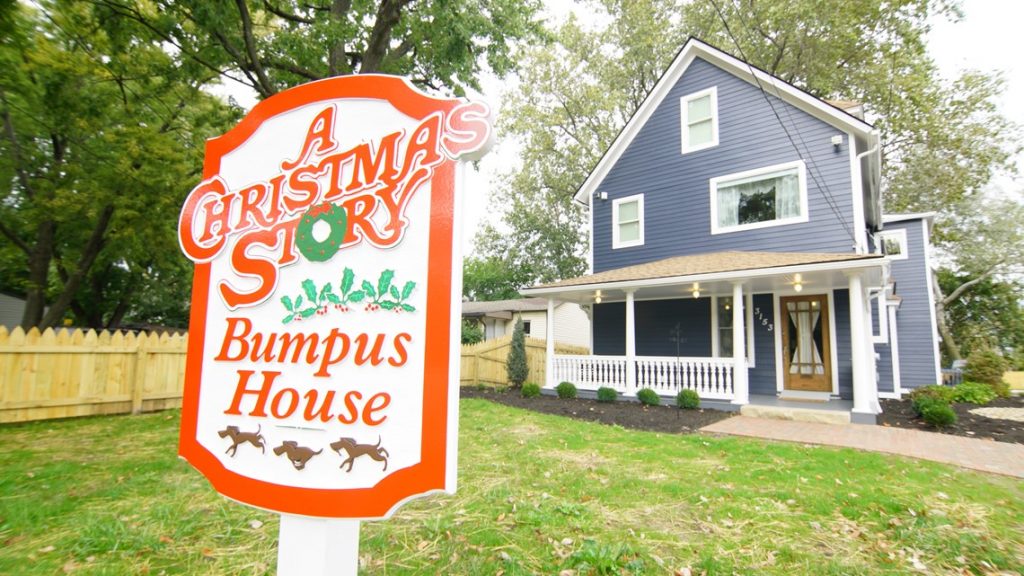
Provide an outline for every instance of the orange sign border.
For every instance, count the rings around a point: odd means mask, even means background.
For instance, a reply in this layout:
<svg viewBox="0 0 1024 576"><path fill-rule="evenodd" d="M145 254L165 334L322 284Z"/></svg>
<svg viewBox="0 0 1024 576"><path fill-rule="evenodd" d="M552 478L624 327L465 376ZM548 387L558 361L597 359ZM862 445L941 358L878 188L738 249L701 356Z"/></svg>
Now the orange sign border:
<svg viewBox="0 0 1024 576"><path fill-rule="evenodd" d="M198 412L206 328L207 308L211 294L210 263L195 264L189 339L178 453L206 477L218 492L231 499L267 510L314 517L359 519L386 518L403 502L413 497L445 489L447 458L456 456L448 453L450 363L455 192L455 160L447 159L435 168L431 183L425 349L420 463L392 473L370 488L348 489L315 489L287 486L254 479L229 470L209 451L197 441ZM400 77L377 75L358 75L327 79L299 86L277 94L261 102L232 130L207 142L203 178L210 178L219 172L222 158L245 142L267 120L287 111L319 101L338 99L369 99L388 102L401 113L420 120L437 111L450 112L461 100L433 98L416 90Z"/></svg>

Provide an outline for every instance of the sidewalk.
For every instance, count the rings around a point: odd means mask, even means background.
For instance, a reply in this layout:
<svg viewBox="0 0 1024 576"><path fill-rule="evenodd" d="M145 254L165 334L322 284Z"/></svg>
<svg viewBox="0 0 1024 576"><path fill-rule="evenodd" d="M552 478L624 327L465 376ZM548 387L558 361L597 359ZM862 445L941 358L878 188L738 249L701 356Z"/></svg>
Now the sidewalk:
<svg viewBox="0 0 1024 576"><path fill-rule="evenodd" d="M971 469L1024 478L1024 445L998 442L916 430L870 425L842 425L754 418L736 415L700 429L706 432L803 443L846 447L894 454L951 464Z"/></svg>

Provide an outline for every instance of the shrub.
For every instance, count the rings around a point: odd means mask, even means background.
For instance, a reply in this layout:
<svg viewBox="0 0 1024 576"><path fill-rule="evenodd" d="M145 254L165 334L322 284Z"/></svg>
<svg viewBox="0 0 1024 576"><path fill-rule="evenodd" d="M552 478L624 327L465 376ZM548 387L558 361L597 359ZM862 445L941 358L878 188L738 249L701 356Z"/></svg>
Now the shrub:
<svg viewBox="0 0 1024 576"><path fill-rule="evenodd" d="M535 383L530 382L523 384L521 389L521 393L522 397L527 398L531 398L540 396L541 391L540 386Z"/></svg>
<svg viewBox="0 0 1024 576"><path fill-rule="evenodd" d="M680 391L676 397L676 403L679 408L684 409L696 409L700 403L700 397L696 391L688 389L685 389Z"/></svg>
<svg viewBox="0 0 1024 576"><path fill-rule="evenodd" d="M980 349L971 353L967 360L967 364L963 371L964 380L983 383L992 385L1000 383L1009 363L998 353L991 349Z"/></svg>
<svg viewBox="0 0 1024 576"><path fill-rule="evenodd" d="M473 320L463 319L461 329L461 343L465 345L468 344L475 344L483 341L484 333L479 323Z"/></svg>
<svg viewBox="0 0 1024 576"><path fill-rule="evenodd" d="M998 383L991 385L993 389L997 396L1002 398L1006 398L1010 397L1011 393L1010 387L1009 383L1003 380Z"/></svg>
<svg viewBox="0 0 1024 576"><path fill-rule="evenodd" d="M597 401L604 403L611 403L616 401L618 395L617 391L612 388L608 387L600 387L597 391Z"/></svg>
<svg viewBox="0 0 1024 576"><path fill-rule="evenodd" d="M570 382L564 381L557 385L556 390L558 397L564 399L572 399L577 397L577 390L574 384Z"/></svg>
<svg viewBox="0 0 1024 576"><path fill-rule="evenodd" d="M527 363L523 322L520 317L515 324L511 341L511 348L507 358L507 376L511 384L515 387L521 386L523 382L527 379L529 371L529 367Z"/></svg>
<svg viewBox="0 0 1024 576"><path fill-rule="evenodd" d="M956 423L957 417L951 406L932 399L924 404L921 408L920 414L923 420L930 425L936 427L945 427Z"/></svg>
<svg viewBox="0 0 1024 576"><path fill-rule="evenodd" d="M987 404L996 398L997 394L992 385L982 383L969 381L965 381L953 388L954 393L953 398L953 402L961 402L982 405Z"/></svg>
<svg viewBox="0 0 1024 576"><path fill-rule="evenodd" d="M654 390L647 388L638 391L636 395L638 400L645 405L652 406L656 406L660 405L660 397Z"/></svg>
<svg viewBox="0 0 1024 576"><path fill-rule="evenodd" d="M936 399L948 404L952 402L955 394L954 388L946 386L936 385L929 385L912 390L909 397L916 410L916 404L918 400L924 397Z"/></svg>

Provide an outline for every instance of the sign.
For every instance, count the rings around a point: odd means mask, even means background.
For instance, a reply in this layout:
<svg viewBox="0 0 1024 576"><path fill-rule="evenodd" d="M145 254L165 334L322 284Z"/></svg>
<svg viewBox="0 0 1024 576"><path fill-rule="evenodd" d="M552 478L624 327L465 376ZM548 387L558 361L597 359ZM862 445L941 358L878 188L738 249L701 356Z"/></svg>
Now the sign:
<svg viewBox="0 0 1024 576"><path fill-rule="evenodd" d="M179 452L225 496L250 505L287 514L327 518L364 519L387 517L405 500L434 491L455 492L461 285L459 161L482 155L492 138L488 109L483 103L427 96L399 77L360 75L318 81L282 92L258 104L236 128L207 144L203 181L188 194L179 219L180 248L195 264L188 356Z"/></svg>

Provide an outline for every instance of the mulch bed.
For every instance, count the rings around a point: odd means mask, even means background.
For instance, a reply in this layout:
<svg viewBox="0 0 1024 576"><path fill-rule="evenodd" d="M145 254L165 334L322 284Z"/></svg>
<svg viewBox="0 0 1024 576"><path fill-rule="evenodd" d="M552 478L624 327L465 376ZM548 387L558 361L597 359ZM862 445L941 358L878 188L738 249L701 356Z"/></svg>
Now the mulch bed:
<svg viewBox="0 0 1024 576"><path fill-rule="evenodd" d="M633 429L669 433L692 433L703 427L731 416L735 413L706 409L682 410L672 406L645 406L635 402L619 400L613 403L602 403L588 399L561 399L555 396L544 395L532 398L523 398L518 390L485 388L465 386L461 388L461 398L481 398L514 407L550 414L591 421Z"/></svg>
<svg viewBox="0 0 1024 576"><path fill-rule="evenodd" d="M912 408L910 401L906 399L900 400L882 399L881 403L883 412L878 418L878 424L882 425L923 430L976 438L983 438L1012 443L1024 444L1024 423L1010 420L989 418L968 412L980 406L972 404L953 404L953 408L957 415L957 423L948 427L937 429L928 425L918 418ZM984 407L1024 408L1024 398L998 398Z"/></svg>

